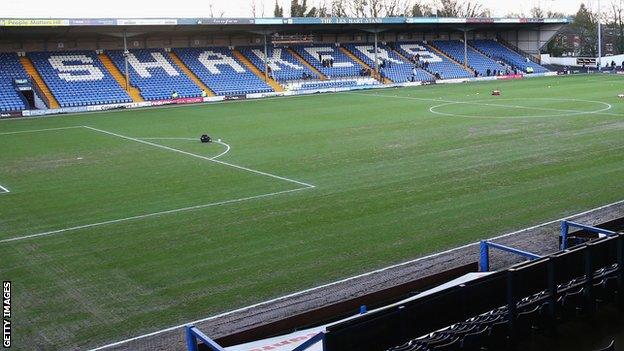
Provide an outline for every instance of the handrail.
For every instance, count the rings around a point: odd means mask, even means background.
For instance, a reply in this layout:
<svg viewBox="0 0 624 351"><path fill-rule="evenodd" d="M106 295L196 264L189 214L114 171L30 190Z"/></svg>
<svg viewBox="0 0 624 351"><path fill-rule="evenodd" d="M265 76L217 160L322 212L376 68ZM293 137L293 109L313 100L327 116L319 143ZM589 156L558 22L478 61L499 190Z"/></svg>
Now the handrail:
<svg viewBox="0 0 624 351"><path fill-rule="evenodd" d="M487 272L490 270L489 255L489 249L490 247L515 254L529 259L534 260L542 258L542 256L526 251L508 246L492 242L486 240L480 241L480 254L479 267L481 272Z"/></svg>

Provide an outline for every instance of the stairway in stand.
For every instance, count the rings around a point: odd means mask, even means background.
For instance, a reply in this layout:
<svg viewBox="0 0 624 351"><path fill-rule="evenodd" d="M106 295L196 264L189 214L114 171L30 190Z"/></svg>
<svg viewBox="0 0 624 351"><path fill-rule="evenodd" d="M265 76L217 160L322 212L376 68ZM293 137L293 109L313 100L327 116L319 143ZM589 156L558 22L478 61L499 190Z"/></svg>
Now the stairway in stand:
<svg viewBox="0 0 624 351"><path fill-rule="evenodd" d="M44 96L43 97L49 108L54 108L52 109L60 108L59 104L47 85L29 58L25 56L20 57L20 61L26 72L32 79L34 84L36 84L39 89Z"/></svg>
<svg viewBox="0 0 624 351"><path fill-rule="evenodd" d="M447 55L442 51L433 45L429 44L428 46L439 55L440 55L446 58L452 62L459 66L463 69L467 71L473 76L475 75L475 71L471 68L467 66L465 66L460 62Z"/></svg>
<svg viewBox="0 0 624 351"><path fill-rule="evenodd" d="M363 67L370 70L372 72L373 78L377 79L378 80L384 84L391 84L392 82L389 78L384 78L382 82L381 77L381 76L375 72L374 68L370 66L363 61L344 47L340 47L339 49L352 60L356 62L362 66Z"/></svg>
<svg viewBox="0 0 624 351"><path fill-rule="evenodd" d="M234 49L232 51L235 57L240 61L252 72L262 80L266 82L276 92L283 92L284 89L278 82L271 78L266 78L264 72L262 72L248 59L238 50Z"/></svg>
<svg viewBox="0 0 624 351"><path fill-rule="evenodd" d="M321 80L327 80L327 77L321 72L309 63L301 56L294 50L293 50L289 48L288 50L291 54L294 57L309 69L320 77Z"/></svg>
<svg viewBox="0 0 624 351"><path fill-rule="evenodd" d="M176 65L200 88L207 93L208 96L216 96L216 94L207 86L203 83L195 73L191 71L177 55L173 52L169 52L169 56Z"/></svg>
<svg viewBox="0 0 624 351"><path fill-rule="evenodd" d="M126 85L126 80L124 75L119 70L112 61L106 54L101 53L98 56L100 60L106 68L122 88L127 91L128 95L132 98L133 102L140 102L144 101L144 100L140 93L139 89L129 85L127 90L125 89Z"/></svg>

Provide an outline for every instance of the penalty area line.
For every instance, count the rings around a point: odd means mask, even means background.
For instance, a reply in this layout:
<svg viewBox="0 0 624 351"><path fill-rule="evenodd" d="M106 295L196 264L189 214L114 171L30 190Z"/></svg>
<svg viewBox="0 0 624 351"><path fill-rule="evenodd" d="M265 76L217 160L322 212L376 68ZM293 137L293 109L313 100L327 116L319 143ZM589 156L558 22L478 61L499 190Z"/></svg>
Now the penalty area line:
<svg viewBox="0 0 624 351"><path fill-rule="evenodd" d="M106 221L78 226L50 231L34 234L0 240L0 244L1 244L25 240L39 237L48 236L74 231L108 225L154 217L202 209L212 207L237 203L264 198L311 189L309 186L300 188L275 192L264 194L216 202L168 210L151 213Z"/></svg>
<svg viewBox="0 0 624 351"><path fill-rule="evenodd" d="M197 158L231 167L257 174L293 183L309 188L315 188L316 186L311 184L280 176L273 174L241 166L218 160L214 157L208 157L196 154L186 151L151 142L139 139L104 130L88 126L82 126L85 128L98 132L124 139L163 149L170 151L179 153ZM222 156L220 154L216 157Z"/></svg>

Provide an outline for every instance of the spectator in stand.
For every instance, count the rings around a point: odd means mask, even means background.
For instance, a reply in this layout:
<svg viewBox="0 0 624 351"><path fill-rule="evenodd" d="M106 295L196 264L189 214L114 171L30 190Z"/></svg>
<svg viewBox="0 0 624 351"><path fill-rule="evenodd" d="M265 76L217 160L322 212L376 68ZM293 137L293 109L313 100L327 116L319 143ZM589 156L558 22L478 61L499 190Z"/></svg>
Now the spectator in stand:
<svg viewBox="0 0 624 351"><path fill-rule="evenodd" d="M207 92L205 91L207 90L202 89L201 93L201 97L204 98L208 96Z"/></svg>
<svg viewBox="0 0 624 351"><path fill-rule="evenodd" d="M173 91L172 95L171 96L172 99L178 99L179 97L179 95L177 91Z"/></svg>
<svg viewBox="0 0 624 351"><path fill-rule="evenodd" d="M491 76L491 70L488 68L486 71L486 73L488 77Z"/></svg>

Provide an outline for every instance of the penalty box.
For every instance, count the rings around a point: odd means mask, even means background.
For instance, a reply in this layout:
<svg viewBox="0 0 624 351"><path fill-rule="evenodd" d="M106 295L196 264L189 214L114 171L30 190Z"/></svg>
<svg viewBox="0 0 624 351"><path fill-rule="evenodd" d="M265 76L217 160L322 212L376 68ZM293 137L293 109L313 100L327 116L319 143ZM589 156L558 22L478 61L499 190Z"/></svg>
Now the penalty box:
<svg viewBox="0 0 624 351"><path fill-rule="evenodd" d="M163 140L156 143L89 127L78 126L74 127L17 132L0 133L0 148L11 151L0 154L0 184L11 189L11 193L0 197L0 211L5 219L0 224L0 243L46 235L59 234L69 231L197 209L263 198L314 187L305 183L210 158L223 152L223 145L211 144L201 149L202 153L185 151L192 141Z"/></svg>

